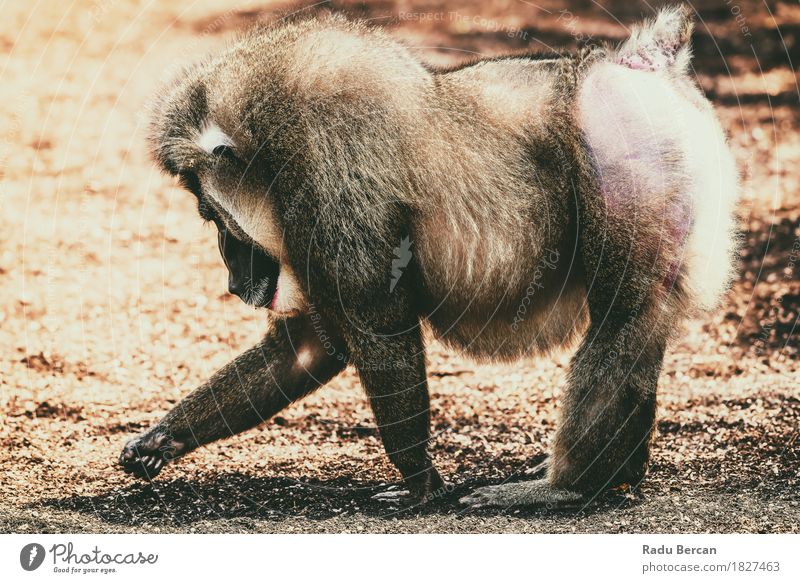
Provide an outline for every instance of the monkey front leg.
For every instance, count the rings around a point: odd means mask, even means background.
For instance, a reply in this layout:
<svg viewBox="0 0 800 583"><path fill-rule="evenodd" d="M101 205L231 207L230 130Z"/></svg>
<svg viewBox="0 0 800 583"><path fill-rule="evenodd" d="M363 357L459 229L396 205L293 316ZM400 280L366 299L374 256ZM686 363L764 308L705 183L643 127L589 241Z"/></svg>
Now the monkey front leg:
<svg viewBox="0 0 800 583"><path fill-rule="evenodd" d="M424 350L418 326L406 332L391 336L365 338L353 351L361 381L369 399L387 455L401 474L413 502L425 502L445 485L432 463L428 453L428 444L430 436L430 407L424 360ZM376 498L390 498L379 494Z"/></svg>
<svg viewBox="0 0 800 583"><path fill-rule="evenodd" d="M263 340L217 372L206 382L181 401L155 426L126 444L118 461L126 472L141 477L153 478L168 461L185 454L200 446L241 432L255 426L328 381L345 367L346 360L322 346L307 316L302 315L275 322Z"/></svg>

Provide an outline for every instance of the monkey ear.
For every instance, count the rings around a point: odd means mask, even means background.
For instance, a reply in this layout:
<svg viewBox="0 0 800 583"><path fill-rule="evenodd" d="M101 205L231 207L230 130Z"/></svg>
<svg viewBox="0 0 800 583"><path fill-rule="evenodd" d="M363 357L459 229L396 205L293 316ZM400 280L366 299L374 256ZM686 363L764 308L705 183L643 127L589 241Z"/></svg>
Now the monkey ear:
<svg viewBox="0 0 800 583"><path fill-rule="evenodd" d="M213 122L204 125L197 139L197 144L206 152L213 155L220 155L233 148L234 144L231 138Z"/></svg>

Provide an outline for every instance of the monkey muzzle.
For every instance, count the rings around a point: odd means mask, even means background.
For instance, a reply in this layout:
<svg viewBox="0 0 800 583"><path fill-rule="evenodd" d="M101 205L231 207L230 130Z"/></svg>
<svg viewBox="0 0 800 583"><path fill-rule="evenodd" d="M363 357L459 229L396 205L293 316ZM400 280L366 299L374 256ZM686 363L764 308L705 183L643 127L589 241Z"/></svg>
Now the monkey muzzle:
<svg viewBox="0 0 800 583"><path fill-rule="evenodd" d="M255 246L241 241L235 237L226 229L220 229L218 235L219 249L229 273L228 282L228 292L237 296L244 302L255 307L273 308L277 299L280 264L271 257Z"/></svg>

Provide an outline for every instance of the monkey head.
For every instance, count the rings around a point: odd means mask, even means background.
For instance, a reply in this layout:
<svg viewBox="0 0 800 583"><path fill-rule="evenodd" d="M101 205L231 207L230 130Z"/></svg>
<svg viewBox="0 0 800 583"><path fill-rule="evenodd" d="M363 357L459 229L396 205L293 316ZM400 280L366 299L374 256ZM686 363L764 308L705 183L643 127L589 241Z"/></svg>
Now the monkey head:
<svg viewBox="0 0 800 583"><path fill-rule="evenodd" d="M213 93L207 71L202 75L196 69L185 72L171 92L156 103L151 127L154 158L167 173L178 178L181 185L196 196L200 218L217 226L219 249L229 273L228 290L250 306L268 308L276 313L289 314L303 309L306 302L295 277L284 256L282 232L274 218L273 203L270 197L270 187L275 177L261 158L257 159L244 132L233 123L226 123L226 115L210 106L209 93Z"/></svg>
<svg viewBox="0 0 800 583"><path fill-rule="evenodd" d="M199 178L195 170L190 168L182 168L177 173L181 185L196 196L199 214L203 220L214 223L218 231L218 247L228 272L228 291L250 306L277 309L276 305L280 267L279 262L239 230L235 222L229 217L225 217L225 212L204 192Z"/></svg>
<svg viewBox="0 0 800 583"><path fill-rule="evenodd" d="M239 294L245 301L261 298L276 312L300 312L321 295L338 295L326 275L346 273L362 280L366 265L391 263L392 249L400 238L393 232L370 238L370 233L385 222L376 220L375 213L408 218L403 209L410 205L407 184L415 179L417 149L412 138L427 132L427 125L420 126L417 104L432 88L431 74L411 54L384 35L338 17L322 21L310 20L258 29L220 54L182 71L157 95L151 106L149 141L153 157L165 172L175 176L198 197L201 215L216 223L227 242L231 237L254 248L247 269L237 279L256 285L255 270L260 261L272 260L279 266L275 297L270 301L258 292ZM332 43L338 47L334 60L327 47ZM382 266L372 278L383 283ZM358 297L358 288L344 293L350 298ZM274 272L275 267L264 264L260 272ZM377 192L388 200L377 203ZM366 146L378 142L385 145L381 148ZM403 80L403 91L398 91L398 80ZM340 248L349 250L331 258Z"/></svg>

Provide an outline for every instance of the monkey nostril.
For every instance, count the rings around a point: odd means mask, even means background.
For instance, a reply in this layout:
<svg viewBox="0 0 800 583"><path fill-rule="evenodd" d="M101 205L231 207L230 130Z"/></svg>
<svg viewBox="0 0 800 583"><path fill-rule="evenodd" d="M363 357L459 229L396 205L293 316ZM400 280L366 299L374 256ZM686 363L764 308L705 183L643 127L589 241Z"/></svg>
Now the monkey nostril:
<svg viewBox="0 0 800 583"><path fill-rule="evenodd" d="M230 294L235 295L241 297L242 287L241 283L233 279L229 279L228 286L228 290Z"/></svg>

